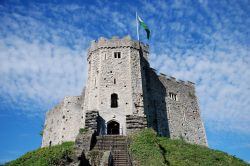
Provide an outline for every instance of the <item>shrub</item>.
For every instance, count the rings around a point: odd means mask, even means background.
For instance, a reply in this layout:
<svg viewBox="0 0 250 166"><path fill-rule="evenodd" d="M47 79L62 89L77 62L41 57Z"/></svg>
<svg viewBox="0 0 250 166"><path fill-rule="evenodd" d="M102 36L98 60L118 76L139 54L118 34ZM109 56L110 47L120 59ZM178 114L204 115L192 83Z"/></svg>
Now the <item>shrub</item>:
<svg viewBox="0 0 250 166"><path fill-rule="evenodd" d="M86 128L80 128L79 131L80 134L83 134L87 132L89 130Z"/></svg>

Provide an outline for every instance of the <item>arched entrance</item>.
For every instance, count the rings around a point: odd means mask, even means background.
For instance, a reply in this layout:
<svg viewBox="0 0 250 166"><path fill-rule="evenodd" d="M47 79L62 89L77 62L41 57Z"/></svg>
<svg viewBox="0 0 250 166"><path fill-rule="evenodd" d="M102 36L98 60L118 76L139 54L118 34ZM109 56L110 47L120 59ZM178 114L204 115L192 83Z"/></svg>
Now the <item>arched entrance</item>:
<svg viewBox="0 0 250 166"><path fill-rule="evenodd" d="M113 121L109 121L107 124L107 134L110 135L119 135L120 133L119 128L120 130L120 124L118 122L111 120Z"/></svg>

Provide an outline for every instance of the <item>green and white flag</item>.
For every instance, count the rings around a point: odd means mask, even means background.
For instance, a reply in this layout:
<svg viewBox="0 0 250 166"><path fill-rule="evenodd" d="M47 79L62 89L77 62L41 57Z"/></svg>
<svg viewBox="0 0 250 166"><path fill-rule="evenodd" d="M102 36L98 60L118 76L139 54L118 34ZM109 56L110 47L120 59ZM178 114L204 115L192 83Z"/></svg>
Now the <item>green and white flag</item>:
<svg viewBox="0 0 250 166"><path fill-rule="evenodd" d="M137 31L138 35L137 33L138 37L138 41L139 39L138 25L138 24L146 31L147 35L147 39L151 38L150 37L150 31L148 27L142 19L136 14L137 16Z"/></svg>

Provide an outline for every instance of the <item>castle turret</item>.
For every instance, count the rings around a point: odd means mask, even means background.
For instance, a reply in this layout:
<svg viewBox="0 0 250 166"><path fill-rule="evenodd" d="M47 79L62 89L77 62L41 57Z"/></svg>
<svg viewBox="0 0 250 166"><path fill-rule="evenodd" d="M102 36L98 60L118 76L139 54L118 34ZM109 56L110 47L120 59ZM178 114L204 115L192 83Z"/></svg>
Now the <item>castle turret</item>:
<svg viewBox="0 0 250 166"><path fill-rule="evenodd" d="M182 138L191 143L207 145L205 130L202 121L197 97L195 93L195 84L189 81L185 81L177 80L173 77L162 74L158 75L155 69L151 68L148 61L149 53L149 46L140 42L134 41L129 37L120 38L114 37L110 39L101 38L97 41L92 42L87 54L88 68L88 77L86 86L80 96L65 98L63 102L47 113L45 124L42 146L47 146L51 144L58 144L65 141L73 141L81 128L85 128L94 132L98 135L127 135L133 132L146 127L151 127L160 135L175 139Z"/></svg>
<svg viewBox="0 0 250 166"><path fill-rule="evenodd" d="M88 79L85 94L85 100L83 108L85 112L94 111L98 111L100 116L103 120L103 124L99 124L104 135L108 132L108 124L114 122L119 126L119 133L126 134L126 115L135 115L144 117L143 91L142 78L142 67L140 63L142 57L143 58L148 59L148 46L145 45L136 41L132 41L130 37L126 37L121 39L114 37L110 40L101 37L98 41L93 41L89 49L87 58L89 66L88 73Z"/></svg>

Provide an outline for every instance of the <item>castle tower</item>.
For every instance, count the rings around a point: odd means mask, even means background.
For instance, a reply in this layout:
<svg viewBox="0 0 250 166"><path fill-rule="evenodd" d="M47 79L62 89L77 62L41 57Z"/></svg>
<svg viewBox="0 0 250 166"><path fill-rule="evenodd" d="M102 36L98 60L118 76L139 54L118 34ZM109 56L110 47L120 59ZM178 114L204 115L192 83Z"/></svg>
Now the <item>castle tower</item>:
<svg viewBox="0 0 250 166"><path fill-rule="evenodd" d="M88 79L85 92L85 99L83 107L85 114L92 111L97 111L101 120L98 121L101 134L121 134L126 135L127 131L127 120L129 120L129 115L144 117L143 93L142 72L143 67L140 62L142 58L148 58L148 47L139 43L139 42L132 41L130 37L126 37L121 39L114 37L110 40L101 38L97 41L93 41L89 49L87 58L88 64Z"/></svg>
<svg viewBox="0 0 250 166"><path fill-rule="evenodd" d="M88 68L88 77L86 85L83 92L80 96L67 97L58 105L49 111L46 115L43 136L42 146L46 146L58 144L67 141L74 141L81 128L89 129L96 132L97 135L127 135L137 130L147 127L153 128L159 135L168 137L174 139L182 138L188 142L203 145L207 145L207 141L205 131L201 117L198 101L195 90L195 84L189 81L185 81L177 80L173 77L162 74L158 75L156 71L150 67L148 60L149 54L149 47L140 42L131 40L130 36L121 39L114 37L110 39L101 38L97 41L92 42L87 54Z"/></svg>

